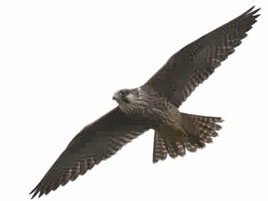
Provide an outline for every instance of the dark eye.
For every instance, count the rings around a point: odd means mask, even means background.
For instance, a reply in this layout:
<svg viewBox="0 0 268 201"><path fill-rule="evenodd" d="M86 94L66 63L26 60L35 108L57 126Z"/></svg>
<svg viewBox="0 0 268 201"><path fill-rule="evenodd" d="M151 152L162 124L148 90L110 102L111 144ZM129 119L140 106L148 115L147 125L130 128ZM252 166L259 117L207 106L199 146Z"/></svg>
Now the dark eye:
<svg viewBox="0 0 268 201"><path fill-rule="evenodd" d="M120 91L119 93L120 97L124 97L124 95L123 91Z"/></svg>

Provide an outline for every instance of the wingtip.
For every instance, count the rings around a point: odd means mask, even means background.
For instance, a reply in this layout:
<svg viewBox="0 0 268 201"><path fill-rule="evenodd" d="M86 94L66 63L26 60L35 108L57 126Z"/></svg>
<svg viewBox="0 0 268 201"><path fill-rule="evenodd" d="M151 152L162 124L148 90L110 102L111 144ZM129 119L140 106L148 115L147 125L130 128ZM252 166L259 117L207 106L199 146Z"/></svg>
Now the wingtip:
<svg viewBox="0 0 268 201"><path fill-rule="evenodd" d="M32 191L30 194L30 196L33 192L33 194L31 197L31 201L38 193L38 191L34 191L36 192Z"/></svg>
<svg viewBox="0 0 268 201"><path fill-rule="evenodd" d="M255 19L259 17L261 14L258 14L254 16L255 18Z"/></svg>
<svg viewBox="0 0 268 201"><path fill-rule="evenodd" d="M255 14L261 10L261 8L257 8L259 9L256 9L249 13L250 15L254 15Z"/></svg>
<svg viewBox="0 0 268 201"><path fill-rule="evenodd" d="M250 13L255 7L255 5L253 6L243 13L243 15L246 14Z"/></svg>
<svg viewBox="0 0 268 201"><path fill-rule="evenodd" d="M256 6L255 5L253 6L252 7L242 14L243 15L253 15L255 14L260 10L262 9L260 8L255 9Z"/></svg>
<svg viewBox="0 0 268 201"><path fill-rule="evenodd" d="M32 200L39 192L38 188L39 186L38 184L29 194L29 195L33 194L31 197ZM39 195L39 197L40 197L40 196Z"/></svg>
<svg viewBox="0 0 268 201"><path fill-rule="evenodd" d="M256 6L254 5L247 11L249 12L253 10Z"/></svg>
<svg viewBox="0 0 268 201"><path fill-rule="evenodd" d="M252 9L248 12L245 14L250 15L255 17L257 16L255 14L259 12L261 9L261 8L254 9L255 7L254 5L253 9ZM259 13L258 16L260 15ZM254 15L255 15L255 16L254 16Z"/></svg>

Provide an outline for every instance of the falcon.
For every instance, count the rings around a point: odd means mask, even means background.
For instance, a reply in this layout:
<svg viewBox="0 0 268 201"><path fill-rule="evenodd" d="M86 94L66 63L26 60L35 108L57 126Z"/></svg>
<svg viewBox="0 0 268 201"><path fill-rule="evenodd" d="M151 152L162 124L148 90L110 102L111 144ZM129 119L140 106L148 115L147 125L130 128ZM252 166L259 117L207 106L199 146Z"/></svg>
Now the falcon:
<svg viewBox="0 0 268 201"><path fill-rule="evenodd" d="M83 128L72 140L35 188L31 191L32 197L40 196L58 188L58 187L76 179L79 175L83 175L89 170L102 161L112 156L126 144L146 131L154 128L153 163L166 159L168 155L173 158L186 155L186 151L193 152L211 142L213 137L217 136L217 131L222 127L218 124L223 120L219 117L202 116L184 113L177 110L180 106L199 84L206 80L227 57L234 52L234 48L240 44L242 39L247 36L246 32L249 31L259 15L256 13L260 10L253 7L238 17L189 44L173 55L160 70L143 85L137 88L131 89L123 89L114 93L113 98L118 104L118 106L94 122Z"/></svg>

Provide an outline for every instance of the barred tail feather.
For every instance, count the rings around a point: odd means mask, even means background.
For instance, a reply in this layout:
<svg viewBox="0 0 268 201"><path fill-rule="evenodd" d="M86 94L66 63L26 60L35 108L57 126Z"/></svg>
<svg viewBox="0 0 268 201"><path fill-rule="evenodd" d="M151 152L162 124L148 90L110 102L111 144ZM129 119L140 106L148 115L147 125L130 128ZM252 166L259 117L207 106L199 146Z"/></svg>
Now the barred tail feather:
<svg viewBox="0 0 268 201"><path fill-rule="evenodd" d="M183 121L187 121L187 125L192 127L189 129L185 128L188 136L187 141L180 141L176 141L173 139L166 138L162 135L156 132L155 131L154 145L153 158L153 162L155 163L160 160L165 160L168 154L171 158L175 158L178 156L183 156L186 154L186 150L193 152L197 151L198 148L202 148L206 145L204 144L212 142L212 138L218 136L217 131L221 129L221 125L217 124L223 121L221 117L215 117L201 116L189 114L181 113Z"/></svg>

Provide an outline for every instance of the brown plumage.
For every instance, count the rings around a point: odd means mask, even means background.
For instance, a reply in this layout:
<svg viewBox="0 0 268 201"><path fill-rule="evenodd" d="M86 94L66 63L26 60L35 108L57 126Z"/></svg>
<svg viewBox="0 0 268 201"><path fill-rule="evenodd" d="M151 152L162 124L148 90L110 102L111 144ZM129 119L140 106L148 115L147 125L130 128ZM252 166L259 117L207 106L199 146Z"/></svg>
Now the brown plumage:
<svg viewBox="0 0 268 201"><path fill-rule="evenodd" d="M215 70L230 54L234 52L234 48L240 44L242 39L246 37L246 33L256 21L258 9L255 11L253 7L233 20L209 33L188 45L172 56L162 68L147 82L142 86L138 88L121 90L115 93L113 98L118 102L119 106L112 110L96 121L87 126L77 134L53 165L38 184L31 192L33 196L47 194L58 187L76 179L79 175L83 175L97 164L113 155L126 144L149 129L155 129L153 158L153 162L166 159L167 155L173 158L186 155L186 150L193 152L211 142L213 137L217 136L217 131L222 127L218 124L223 120L218 117L211 117L188 114L179 112L178 108L197 86L209 77Z"/></svg>
<svg viewBox="0 0 268 201"><path fill-rule="evenodd" d="M199 137L201 144L193 143L188 140L186 142L176 141L167 138L163 139L160 134L156 133L155 132L154 144L153 161L154 163L160 160L162 160L166 159L168 153L172 158L174 158L178 156L184 156L187 150L191 152L195 152L199 148L203 148L205 143L209 143L212 142L212 137L216 137L217 135L217 131L221 129L221 126L217 124L223 121L220 117L210 117L193 115L182 113L181 112L182 118L182 119L186 119L186 120L191 122L192 121L194 126L196 130L195 132Z"/></svg>

